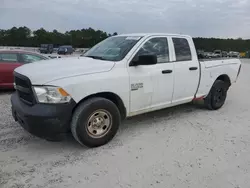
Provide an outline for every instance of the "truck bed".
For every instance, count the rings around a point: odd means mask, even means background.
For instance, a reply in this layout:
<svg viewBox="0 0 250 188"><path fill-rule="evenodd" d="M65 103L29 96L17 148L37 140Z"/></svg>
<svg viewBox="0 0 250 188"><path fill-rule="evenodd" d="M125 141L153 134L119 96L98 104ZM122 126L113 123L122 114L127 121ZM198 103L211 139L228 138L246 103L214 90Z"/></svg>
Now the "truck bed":
<svg viewBox="0 0 250 188"><path fill-rule="evenodd" d="M196 97L206 96L209 92L215 80L220 76L224 76L224 78L229 80L231 84L232 83L236 82L239 72L241 64L240 60L237 58L212 58L208 59L199 59L200 65L200 81L197 92Z"/></svg>
<svg viewBox="0 0 250 188"><path fill-rule="evenodd" d="M200 62L205 61L219 60L224 60L235 59L239 59L237 58L232 58L234 57L230 58L223 57L221 58L199 58L199 60Z"/></svg>
<svg viewBox="0 0 250 188"><path fill-rule="evenodd" d="M199 60L201 64L205 64L205 67L208 68L220 66L234 64L238 64L239 59L237 58L212 58L208 59L199 59Z"/></svg>

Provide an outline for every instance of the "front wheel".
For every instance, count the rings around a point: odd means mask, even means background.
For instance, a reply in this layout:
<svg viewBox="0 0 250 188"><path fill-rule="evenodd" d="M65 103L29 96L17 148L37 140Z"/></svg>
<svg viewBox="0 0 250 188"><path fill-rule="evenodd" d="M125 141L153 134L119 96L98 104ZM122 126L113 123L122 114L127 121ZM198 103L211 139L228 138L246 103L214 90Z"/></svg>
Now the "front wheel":
<svg viewBox="0 0 250 188"><path fill-rule="evenodd" d="M211 89L208 95L205 99L205 105L208 109L212 110L216 110L222 107L224 104L227 96L228 84L221 80L216 80Z"/></svg>
<svg viewBox="0 0 250 188"><path fill-rule="evenodd" d="M97 97L99 98L93 98L89 99L78 106L73 115L71 126L71 131L75 139L82 145L89 147L97 147L105 144L111 140L116 134L120 124L121 119L119 111L116 105L111 101L107 99Z"/></svg>

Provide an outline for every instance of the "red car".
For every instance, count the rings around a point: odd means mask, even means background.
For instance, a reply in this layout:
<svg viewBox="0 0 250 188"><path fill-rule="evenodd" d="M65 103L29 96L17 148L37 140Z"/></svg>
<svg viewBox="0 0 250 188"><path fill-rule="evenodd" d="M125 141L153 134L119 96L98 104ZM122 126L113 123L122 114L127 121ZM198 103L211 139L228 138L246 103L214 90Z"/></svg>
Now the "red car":
<svg viewBox="0 0 250 188"><path fill-rule="evenodd" d="M12 89L14 88L13 84L14 80L13 73L14 69L22 65L27 63L31 63L37 61L49 59L49 58L36 53L25 51L2 50L1 50L0 51L0 89Z"/></svg>

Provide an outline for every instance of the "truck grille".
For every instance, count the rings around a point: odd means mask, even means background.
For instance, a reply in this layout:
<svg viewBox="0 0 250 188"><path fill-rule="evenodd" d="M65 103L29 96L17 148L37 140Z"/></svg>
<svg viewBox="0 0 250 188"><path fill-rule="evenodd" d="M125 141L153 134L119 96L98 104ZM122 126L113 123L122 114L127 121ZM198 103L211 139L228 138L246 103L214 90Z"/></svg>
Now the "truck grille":
<svg viewBox="0 0 250 188"><path fill-rule="evenodd" d="M31 84L30 80L27 77L17 73L14 73L14 77L15 85L16 90L21 100L26 103L30 105L33 105L35 100L34 99L33 90L32 92Z"/></svg>

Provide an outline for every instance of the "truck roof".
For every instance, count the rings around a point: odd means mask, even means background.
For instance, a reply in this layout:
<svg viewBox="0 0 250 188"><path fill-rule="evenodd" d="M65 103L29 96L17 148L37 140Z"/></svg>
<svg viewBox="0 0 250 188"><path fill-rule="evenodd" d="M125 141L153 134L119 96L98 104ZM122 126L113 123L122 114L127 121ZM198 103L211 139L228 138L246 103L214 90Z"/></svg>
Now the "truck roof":
<svg viewBox="0 0 250 188"><path fill-rule="evenodd" d="M148 37L158 35L173 36L186 37L188 38L192 36L187 35L177 34L163 33L129 33L127 34L120 34L117 36L136 36L140 37L138 36L144 37Z"/></svg>

